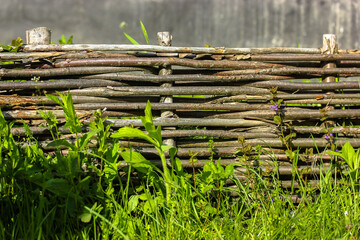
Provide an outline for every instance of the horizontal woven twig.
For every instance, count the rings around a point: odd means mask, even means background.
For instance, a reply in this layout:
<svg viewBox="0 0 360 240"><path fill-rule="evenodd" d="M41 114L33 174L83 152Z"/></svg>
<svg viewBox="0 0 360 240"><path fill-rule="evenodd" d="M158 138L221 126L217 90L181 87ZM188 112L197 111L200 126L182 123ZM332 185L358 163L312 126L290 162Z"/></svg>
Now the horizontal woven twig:
<svg viewBox="0 0 360 240"><path fill-rule="evenodd" d="M186 53L209 54L249 54L272 53L299 53L316 54L320 54L321 50L317 48L221 48L191 47L174 47L151 45L132 45L110 44L77 44L61 45L56 44L52 45L24 45L22 50L26 52L35 51L144 51L153 52L176 53Z"/></svg>
<svg viewBox="0 0 360 240"><path fill-rule="evenodd" d="M90 59L68 60L60 62L54 63L53 66L58 68L69 67L96 66L108 66L139 67L146 66L150 67L159 66L167 66L171 65L188 67L199 68L227 68L238 69L261 68L268 68L285 67L286 65L277 64L260 62L250 61L234 61L224 60L220 61L208 60L203 60L183 59L177 58L153 57L143 58L137 57L139 58L104 58Z"/></svg>
<svg viewBox="0 0 360 240"><path fill-rule="evenodd" d="M105 73L116 72L142 71L146 70L141 68L125 67L74 67L72 68L62 68L40 69L23 69L19 70L11 69L0 69L0 77L5 78L14 78L16 79L37 77L44 78L48 78L61 77L77 75L85 75Z"/></svg>
<svg viewBox="0 0 360 240"><path fill-rule="evenodd" d="M320 119L326 117L333 119L338 119L351 118L360 119L360 109L348 109L340 110L338 109L321 112L318 110L304 109L298 108L284 108L283 110L279 110L282 112L284 120L291 120ZM272 119L278 114L274 111L269 109L270 110L258 110L241 112L227 113L219 113L215 115L213 114L207 118L221 118L230 119L249 118L253 117L267 119Z"/></svg>
<svg viewBox="0 0 360 240"><path fill-rule="evenodd" d="M330 141L324 138L296 138L291 141L293 147L299 147L307 148L311 147L326 147L330 145ZM276 138L263 138L259 139L247 139L244 144L249 144L252 146L256 146L258 145L271 147L276 148L281 148L286 147L280 139ZM180 148L205 148L209 146L209 142L202 140L189 140L185 141L177 141L177 146ZM360 147L360 139L356 138L335 138L331 140L331 141L338 146L341 146L348 142L354 147ZM216 141L215 139L213 143L215 148L234 147L240 148L241 144L237 141Z"/></svg>
<svg viewBox="0 0 360 240"><path fill-rule="evenodd" d="M171 87L167 88L151 87L116 87L98 88L94 88L75 90L69 90L74 95L83 95L108 97L125 96L164 95L226 95L249 94L268 94L270 90L261 88L249 87L245 87L235 86L231 87L221 86L200 86L196 87ZM280 93L284 92L278 91Z"/></svg>
<svg viewBox="0 0 360 240"><path fill-rule="evenodd" d="M219 76L196 74L167 75L158 76L154 75L136 75L120 73L110 73L106 74L98 74L90 76L82 77L88 79L97 78L113 80L118 80L140 82L152 82L156 83L171 82L197 82L195 81L202 82L216 82L220 83L233 82L256 81L265 80L281 80L294 79L294 77L286 76L259 75L254 75L248 74L250 75L232 76Z"/></svg>

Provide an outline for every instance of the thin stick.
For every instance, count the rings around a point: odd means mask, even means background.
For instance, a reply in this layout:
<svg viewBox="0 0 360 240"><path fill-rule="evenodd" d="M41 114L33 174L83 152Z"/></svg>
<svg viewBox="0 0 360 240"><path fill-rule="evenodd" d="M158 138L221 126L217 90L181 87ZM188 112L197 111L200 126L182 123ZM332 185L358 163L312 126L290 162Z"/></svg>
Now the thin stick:
<svg viewBox="0 0 360 240"><path fill-rule="evenodd" d="M146 51L153 52L176 53L186 53L209 54L249 54L272 53L299 53L316 54L320 54L321 50L317 48L216 48L194 47L172 47L153 45L132 45L110 44L77 44L63 45L56 44L52 45L36 45L38 46L25 45L22 50L26 52L35 51L41 51L39 52L48 51Z"/></svg>
<svg viewBox="0 0 360 240"><path fill-rule="evenodd" d="M278 89L283 90L328 90L349 89L359 89L359 82L357 81L336 82L332 82L310 83L296 83L292 82L272 81L267 81L265 82L259 82L247 84L248 86L259 87L278 87Z"/></svg>
<svg viewBox="0 0 360 240"><path fill-rule="evenodd" d="M285 67L283 68L268 69L250 70L237 70L220 72L215 75L217 75L221 76L226 75L239 75L252 74L256 74L263 75L261 74L272 75L319 75L317 76L326 75L341 75L345 76L349 75L360 74L360 69L356 68L325 68L327 69L319 68L311 68L289 67Z"/></svg>
<svg viewBox="0 0 360 240"><path fill-rule="evenodd" d="M108 73L106 74L99 74L90 76L82 77L88 79L95 78L99 78L112 80L137 81L142 81L158 83L169 82L176 82L174 81L183 82L192 82L196 81L203 82L201 81L220 82L230 82L249 81L272 80L281 80L294 79L294 77L286 76L259 75L252 75L230 76L220 76L197 74L186 74L157 76L151 75L136 75L117 73Z"/></svg>
<svg viewBox="0 0 360 240"><path fill-rule="evenodd" d="M221 95L226 95L249 94L268 94L270 90L261 88L249 87L245 87L235 86L230 88L225 86L201 86L197 87L171 87L167 88L151 87L116 87L98 88L94 88L75 90L69 90L74 95L86 95L95 96L110 97L123 96L158 95ZM278 91L280 94L285 92Z"/></svg>
<svg viewBox="0 0 360 240"><path fill-rule="evenodd" d="M46 81L40 81L12 82L0 82L0 90L21 89L64 89L79 88L96 87L119 86L127 86L127 84L118 81L114 81L99 79L90 79L84 80L78 79L80 80L68 80Z"/></svg>
<svg viewBox="0 0 360 240"><path fill-rule="evenodd" d="M22 77L30 78L35 76L38 77L45 78L65 76L78 75L83 75L96 74L114 72L142 71L145 70L141 68L123 67L74 67L72 68L64 68L42 69L24 69L20 70L8 69L0 69L0 77L5 78L24 78Z"/></svg>
<svg viewBox="0 0 360 240"><path fill-rule="evenodd" d="M309 138L299 138L291 140L294 147L325 147L330 145L330 141L324 138L314 138L309 140ZM259 139L247 139L245 144L249 144L252 146L256 146L258 145L279 148L283 148L285 146L280 139L276 138L263 138ZM205 148L210 144L206 141L196 140L192 140L182 141L177 141L177 146L184 149L187 148ZM354 138L349 138L345 139L334 139L331 141L339 147L343 145L347 142L351 143L352 146L356 147L360 147L360 139ZM218 141L214 140L214 148L235 147L241 147L241 144L237 141Z"/></svg>
<svg viewBox="0 0 360 240"><path fill-rule="evenodd" d="M234 61L224 60L220 61L208 60L197 60L189 59L171 58L159 57L153 58L149 57L145 58L106 58L86 59L70 60L54 63L53 66L58 68L67 67L94 66L121 66L125 67L158 66L166 66L173 65L189 67L198 68L228 68L237 69L260 68L267 68L286 67L286 65L259 62L251 61Z"/></svg>
<svg viewBox="0 0 360 240"><path fill-rule="evenodd" d="M291 120L320 119L324 117L341 119L348 118L356 118L356 119L360 118L360 109L331 110L323 113L318 110L313 110L297 108L285 108L282 112L285 120ZM251 117L261 118L268 119L273 119L276 111L270 110L257 110L252 111L229 113L221 113L214 115L209 116L208 118L216 118L235 119Z"/></svg>

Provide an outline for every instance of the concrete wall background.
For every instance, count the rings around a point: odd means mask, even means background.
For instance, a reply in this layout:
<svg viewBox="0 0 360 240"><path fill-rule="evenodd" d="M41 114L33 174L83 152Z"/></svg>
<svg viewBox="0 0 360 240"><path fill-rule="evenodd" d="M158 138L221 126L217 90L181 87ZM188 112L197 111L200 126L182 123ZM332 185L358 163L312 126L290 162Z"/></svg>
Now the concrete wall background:
<svg viewBox="0 0 360 240"><path fill-rule="evenodd" d="M333 33L337 35L340 48L360 48L360 0L194 0L30 0L0 0L0 43L7 44L18 36L25 38L25 30L41 26L46 26L52 30L52 38L55 43L63 33L67 36L74 35L74 43L129 43L124 36L119 26L121 22L126 23L123 30L140 42L144 43L138 19L142 20L149 34L151 43L156 44L156 33L160 31L170 31L173 35L173 46L203 46L205 43L215 47L223 46L230 47L296 47L298 41L301 47L320 47L322 43L322 33Z"/></svg>

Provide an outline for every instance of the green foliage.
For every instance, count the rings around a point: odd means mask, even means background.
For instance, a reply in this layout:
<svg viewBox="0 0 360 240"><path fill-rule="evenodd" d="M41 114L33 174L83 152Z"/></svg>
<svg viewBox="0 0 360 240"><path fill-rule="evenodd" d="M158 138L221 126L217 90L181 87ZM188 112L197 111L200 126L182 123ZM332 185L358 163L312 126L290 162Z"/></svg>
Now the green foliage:
<svg viewBox="0 0 360 240"><path fill-rule="evenodd" d="M128 127L124 127L120 129L115 133L110 136L113 138L140 138L147 141L153 145L158 152L160 157L163 169L163 174L165 183L166 191L166 199L168 203L170 200L171 189L170 185L172 181L172 178L168 169L165 156L165 151L169 151L172 162L176 151L177 150L173 147L163 144L161 134L161 128L160 124L157 129L153 123L151 109L151 105L149 101L148 102L145 109L145 116L140 118L147 132L147 134L138 129ZM141 157L136 153L137 158Z"/></svg>
<svg viewBox="0 0 360 240"><path fill-rule="evenodd" d="M23 123L26 135L22 143L11 134L14 123L7 122L0 110L0 205L0 239L51 239L55 236L59 239L244 239L359 239L360 203L357 173L359 168L359 150L353 149L350 144L345 144L340 151L330 153L344 159L348 166L344 177L336 176L338 164L331 164L329 170L320 172L319 186L317 190L299 180L301 173L297 168L298 154L293 155L293 181L299 182L299 189L288 190L281 187L282 183L277 176L277 161L268 161L276 169L262 175L267 170L255 169L239 163L224 165L220 158L215 162L213 153L203 168L190 174L182 165L181 160L176 157L176 148L162 144L161 127L153 124L150 102L148 103L142 121L146 132L134 128L124 127L111 135L111 125L107 125L100 110L94 112L93 120L89 125L90 130L83 132L85 128L76 115L70 94L64 95L59 96L47 95L63 108L67 122L66 126L75 136L74 140L64 138L60 132L56 117L49 111L41 113L54 140L47 145L54 154L45 153L40 147L29 126ZM120 148L120 141L133 138L148 141L157 151L162 165L161 169L133 148ZM242 148L238 154L248 155L249 159L259 160L254 153L262 151L260 147L253 148L247 144L244 138L239 138ZM241 181L235 175L244 170L247 181ZM197 159L199 153L192 153L192 163L202 161ZM167 165L165 157L168 150L172 168ZM283 135L285 142L297 136L287 134ZM300 200L297 204L293 204L292 197L296 193ZM213 152L215 144L212 138L208 150ZM227 185L229 181L234 182L236 186L231 188ZM92 144L96 139L96 145Z"/></svg>
<svg viewBox="0 0 360 240"><path fill-rule="evenodd" d="M145 40L148 45L149 43L149 38L145 27L141 20L140 19L140 23L143 35ZM133 44L135 45L139 45L139 44L136 40L126 33L124 31L124 34L129 41Z"/></svg>
<svg viewBox="0 0 360 240"><path fill-rule="evenodd" d="M69 39L66 39L65 35L63 33L61 37L58 41L60 45L61 44L73 44L73 35L70 36ZM56 44L53 42L51 42L51 44Z"/></svg>
<svg viewBox="0 0 360 240"><path fill-rule="evenodd" d="M12 41L10 45L6 45L0 44L0 45L5 51L12 52L18 52L20 48L23 44L23 40L19 37L17 39L13 40Z"/></svg>
<svg viewBox="0 0 360 240"><path fill-rule="evenodd" d="M65 114L66 123L63 128L69 128L70 132L73 133L80 133L82 129L82 125L79 120L78 116L76 115L73 103L71 94L66 95L60 94L62 93L57 92L60 97L62 101L57 97L53 95L47 94L46 96L51 100L52 100L58 104L62 107Z"/></svg>
<svg viewBox="0 0 360 240"><path fill-rule="evenodd" d="M348 141L342 146L342 148L339 152L331 151L330 154L340 157L345 161L349 169L343 173L346 175L350 175L351 176L353 180L357 181L359 178L360 157L360 149L355 150Z"/></svg>

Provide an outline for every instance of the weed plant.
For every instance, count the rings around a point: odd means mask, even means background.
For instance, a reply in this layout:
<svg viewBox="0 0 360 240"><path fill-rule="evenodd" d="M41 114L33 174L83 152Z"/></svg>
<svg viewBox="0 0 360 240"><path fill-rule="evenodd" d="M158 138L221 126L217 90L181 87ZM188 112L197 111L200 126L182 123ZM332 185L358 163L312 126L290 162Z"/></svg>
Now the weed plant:
<svg viewBox="0 0 360 240"><path fill-rule="evenodd" d="M343 166L335 161L329 169L321 173L319 185L315 188L303 182L298 190L288 191L282 187L275 170L265 177L256 169L248 168L245 181L241 181L235 176L241 163L234 163L225 167L221 165L221 160L212 155L212 161L208 161L201 170L185 171L176 155L177 149L163 144L161 136L161 126L155 127L152 121L150 102L146 107L145 115L142 119L146 132L130 127L124 127L114 133L110 132L111 125L106 125L100 111L95 112L88 132L82 133L83 125L75 113L71 95L58 95L61 97L47 96L63 108L66 119L66 126L75 137L74 141L64 140L58 130L56 117L50 112L41 112L54 139L48 146L54 149L53 155L43 151L36 139L31 133L29 126L24 124L27 135L21 142L11 134L12 122L7 122L0 112L0 220L0 239L359 239L360 218L359 201L359 174L360 150L354 150L348 143L338 152L329 153L345 160ZM160 168L130 147L125 149L120 147L119 140L138 138L150 142L157 151L162 164ZM301 178L295 164L292 178L294 182L300 182ZM90 143L94 137L97 141L97 148L90 148ZM292 157L293 164L297 163L298 157L295 153ZM294 203L293 198L295 194L300 201ZM229 181L235 183L235 188L228 185ZM170 158L171 166L167 163L166 158ZM275 167L278 165L276 159L273 163Z"/></svg>

